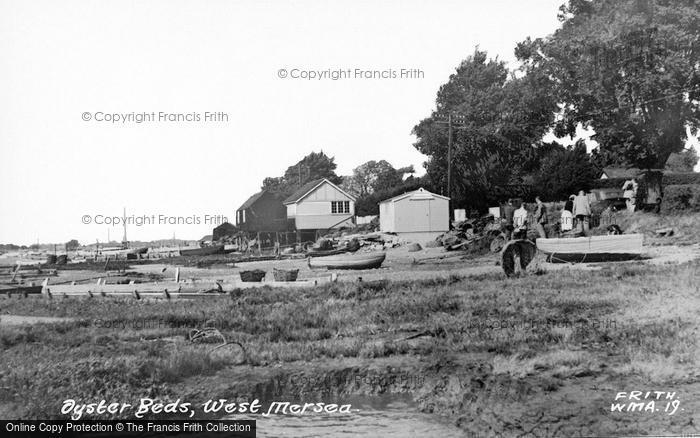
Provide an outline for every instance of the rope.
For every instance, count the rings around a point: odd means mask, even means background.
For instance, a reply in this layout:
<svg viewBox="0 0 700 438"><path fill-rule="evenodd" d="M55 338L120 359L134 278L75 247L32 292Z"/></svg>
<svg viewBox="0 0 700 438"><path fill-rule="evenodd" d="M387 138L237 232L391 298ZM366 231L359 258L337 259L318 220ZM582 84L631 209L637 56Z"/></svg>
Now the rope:
<svg viewBox="0 0 700 438"><path fill-rule="evenodd" d="M206 327L201 329L194 329L190 331L189 338L192 343L206 342L207 339L214 339L218 338L221 339L221 343L213 348L208 353L209 355L222 348L231 345L238 345L242 352L242 359L235 364L241 364L246 362L247 358L247 353L242 343L235 341L228 342L222 333L217 329L213 327Z"/></svg>

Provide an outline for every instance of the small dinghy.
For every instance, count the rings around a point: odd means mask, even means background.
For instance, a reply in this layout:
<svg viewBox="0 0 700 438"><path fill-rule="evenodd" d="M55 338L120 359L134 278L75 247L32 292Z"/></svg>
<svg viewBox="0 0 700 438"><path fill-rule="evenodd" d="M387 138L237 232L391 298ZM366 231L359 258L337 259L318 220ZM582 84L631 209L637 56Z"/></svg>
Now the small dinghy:
<svg viewBox="0 0 700 438"><path fill-rule="evenodd" d="M348 254L336 255L324 257L316 257L308 259L308 264L310 268L345 269L353 269L357 270L364 269L372 269L379 268L385 259L386 255L383 251L379 253L370 253Z"/></svg>

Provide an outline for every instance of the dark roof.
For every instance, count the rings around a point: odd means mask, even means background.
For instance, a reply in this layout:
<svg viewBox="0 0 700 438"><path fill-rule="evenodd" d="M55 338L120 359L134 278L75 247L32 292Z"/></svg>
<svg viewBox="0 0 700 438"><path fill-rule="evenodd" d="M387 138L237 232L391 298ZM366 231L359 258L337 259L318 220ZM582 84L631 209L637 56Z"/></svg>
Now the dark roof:
<svg viewBox="0 0 700 438"><path fill-rule="evenodd" d="M324 178L308 182L302 186L291 195L284 200L283 203L284 204L294 203L298 201L306 194L315 187L325 180Z"/></svg>
<svg viewBox="0 0 700 438"><path fill-rule="evenodd" d="M616 178L631 178L635 177L640 173L640 169L636 168L625 168L611 167L607 167L603 169L603 173L609 178L613 179Z"/></svg>
<svg viewBox="0 0 700 438"><path fill-rule="evenodd" d="M253 195L241 205L238 209L239 210L244 210L249 208L266 193L266 189L261 191Z"/></svg>
<svg viewBox="0 0 700 438"><path fill-rule="evenodd" d="M209 241L213 240L213 235L206 235L199 239L200 243L202 241Z"/></svg>
<svg viewBox="0 0 700 438"><path fill-rule="evenodd" d="M214 230L221 229L236 229L236 226L228 222L223 222L223 223L214 228Z"/></svg>

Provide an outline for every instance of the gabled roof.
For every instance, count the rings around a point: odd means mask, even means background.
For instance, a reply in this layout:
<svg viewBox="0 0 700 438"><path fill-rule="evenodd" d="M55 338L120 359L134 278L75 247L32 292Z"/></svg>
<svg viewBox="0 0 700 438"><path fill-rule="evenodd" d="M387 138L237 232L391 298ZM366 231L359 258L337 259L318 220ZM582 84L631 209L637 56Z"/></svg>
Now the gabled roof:
<svg viewBox="0 0 700 438"><path fill-rule="evenodd" d="M354 201L357 199L341 189L327 179L323 178L321 179L314 180L305 184L283 201L283 204L289 204L296 203L300 201L313 191L324 183L328 183L336 189L344 194Z"/></svg>
<svg viewBox="0 0 700 438"><path fill-rule="evenodd" d="M214 228L214 230L223 229L236 229L236 226L229 222L223 222L223 223Z"/></svg>
<svg viewBox="0 0 700 438"><path fill-rule="evenodd" d="M401 194L385 200L381 201L380 200L380 204L390 202L395 202L401 199L412 196L416 194L422 195L427 198L431 197L440 198L445 200L449 200L450 198L430 192L423 188L419 188L419 189Z"/></svg>
<svg viewBox="0 0 700 438"><path fill-rule="evenodd" d="M266 192L266 190L263 190L253 195L241 205L238 209L239 210L244 210L249 208L263 196Z"/></svg>
<svg viewBox="0 0 700 438"><path fill-rule="evenodd" d="M640 173L640 169L636 168L605 167L607 168L603 168L603 175L608 176L606 177L612 179L623 178L631 178L635 177Z"/></svg>

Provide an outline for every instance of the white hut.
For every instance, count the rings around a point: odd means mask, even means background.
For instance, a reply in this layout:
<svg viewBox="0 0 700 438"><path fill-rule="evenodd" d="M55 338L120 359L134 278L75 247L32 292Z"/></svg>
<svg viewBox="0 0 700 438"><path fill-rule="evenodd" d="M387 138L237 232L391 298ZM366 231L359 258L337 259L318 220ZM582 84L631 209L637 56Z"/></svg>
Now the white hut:
<svg viewBox="0 0 700 438"><path fill-rule="evenodd" d="M412 242L424 243L433 239L444 232L449 230L449 198L432 193L424 189L420 189L397 196L383 201L379 203L380 221L380 230L384 232L393 232L398 234L401 239Z"/></svg>

